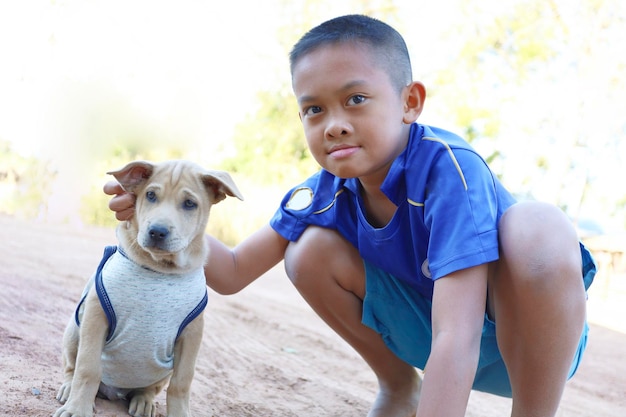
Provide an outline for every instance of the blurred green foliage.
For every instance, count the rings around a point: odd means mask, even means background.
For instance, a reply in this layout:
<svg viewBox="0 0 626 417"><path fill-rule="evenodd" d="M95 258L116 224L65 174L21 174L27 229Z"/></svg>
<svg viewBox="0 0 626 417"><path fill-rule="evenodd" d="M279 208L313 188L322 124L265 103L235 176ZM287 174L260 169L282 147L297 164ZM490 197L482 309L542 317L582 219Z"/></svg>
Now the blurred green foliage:
<svg viewBox="0 0 626 417"><path fill-rule="evenodd" d="M56 175L47 163L36 158L20 156L12 150L9 142L0 140L0 213L10 214L23 218L36 218L46 211L46 203L51 191L51 185Z"/></svg>
<svg viewBox="0 0 626 417"><path fill-rule="evenodd" d="M221 164L222 169L254 180L261 185L284 184L296 185L294 181L306 178L319 168L309 152L298 115L298 108L291 92L285 88L279 91L263 91L258 94L259 107L257 112L249 115L244 122L238 125L235 130L232 142L228 144L230 148L223 153L227 155Z"/></svg>
<svg viewBox="0 0 626 417"><path fill-rule="evenodd" d="M503 2L497 10L488 9L489 5L468 0L458 0L466 15L484 17L448 27L442 47L457 51L448 64L430 75L428 109L460 129L460 133L477 146L499 175L510 181L512 174L519 176L520 193L529 195L551 175L556 203L574 213L588 198L601 201L613 216L626 218L626 188L617 189L608 196L594 197L594 183L600 175L583 165L594 158L608 162L622 151L626 121L600 127L595 124L593 102L586 96L573 94L572 108L551 108L549 103L560 91L551 89L568 79L564 86L597 93L611 103L622 103L626 85L622 76L626 61L622 55L608 61L602 59L626 22L619 0L586 0L581 2L582 9L573 13L566 2L536 0ZM255 105L216 152L221 157L214 167L231 172L247 201L228 199L213 209L208 231L232 245L270 218L284 192L320 168L307 149L289 79L277 88L258 92ZM203 164L203 156L189 153L193 120L203 117L202 112L175 103L178 121L174 130L162 129L161 120L144 120L131 103L120 99L111 91L96 91L91 94L82 84L72 93L76 98L93 97L78 109L67 109L75 122L76 138L64 145L90 155L79 173L74 173L86 185L81 191L79 216L83 223L110 226L118 224L108 207L110 197L103 194L102 186L109 178L105 173L136 159L159 160L177 158L192 158ZM59 174L48 161L22 157L5 142L0 142L0 212L27 217L45 216L53 185ZM310 1L284 1L282 24L275 35L286 53L305 30L322 20L330 0ZM402 29L400 22L419 24L419 18L400 16L393 0L355 1L354 9L386 20ZM579 187L580 201L566 201L562 196L567 188ZM530 151L523 172L511 163L520 158L519 149ZM571 172L582 170L585 176L580 185L571 180ZM577 76L594 81L590 87L578 83ZM406 39L410 47L415 39Z"/></svg>

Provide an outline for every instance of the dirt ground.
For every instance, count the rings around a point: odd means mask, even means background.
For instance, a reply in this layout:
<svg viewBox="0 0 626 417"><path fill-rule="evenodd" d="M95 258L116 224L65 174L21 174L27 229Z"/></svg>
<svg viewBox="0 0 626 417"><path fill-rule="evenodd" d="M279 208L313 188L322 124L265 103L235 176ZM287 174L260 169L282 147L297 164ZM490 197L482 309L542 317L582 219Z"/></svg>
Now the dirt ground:
<svg viewBox="0 0 626 417"><path fill-rule="evenodd" d="M238 294L226 297L210 292L204 340L198 360L192 391L192 409L196 417L219 417L274 416L278 417L365 416L376 390L374 376L354 352L315 316L289 283L280 266ZM112 230L39 224L0 215L0 416L50 416L58 406L55 395L61 381L61 341L63 329L73 310L86 280L95 269L105 244L116 244ZM604 294L595 301L590 293L589 315L592 325L589 345L578 374L568 383L558 416L626 417L626 313L626 298L616 301ZM482 417L509 415L510 400L475 392L471 395L467 416ZM125 403L96 400L96 416L126 416ZM608 327L604 318L619 312L622 316ZM163 394L159 398L159 413L165 413L165 402Z"/></svg>

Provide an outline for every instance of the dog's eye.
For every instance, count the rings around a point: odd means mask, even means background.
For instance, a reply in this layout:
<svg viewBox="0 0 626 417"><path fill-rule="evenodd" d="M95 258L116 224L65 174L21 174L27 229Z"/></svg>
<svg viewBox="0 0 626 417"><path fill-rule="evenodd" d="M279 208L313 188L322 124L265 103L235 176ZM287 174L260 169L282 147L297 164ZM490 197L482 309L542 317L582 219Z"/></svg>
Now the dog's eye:
<svg viewBox="0 0 626 417"><path fill-rule="evenodd" d="M157 199L156 193L153 191L147 191L146 194L146 199L150 202L155 202Z"/></svg>
<svg viewBox="0 0 626 417"><path fill-rule="evenodd" d="M183 208L187 210L192 210L196 208L197 208L197 203L192 200L188 199L186 200L185 200L183 204Z"/></svg>

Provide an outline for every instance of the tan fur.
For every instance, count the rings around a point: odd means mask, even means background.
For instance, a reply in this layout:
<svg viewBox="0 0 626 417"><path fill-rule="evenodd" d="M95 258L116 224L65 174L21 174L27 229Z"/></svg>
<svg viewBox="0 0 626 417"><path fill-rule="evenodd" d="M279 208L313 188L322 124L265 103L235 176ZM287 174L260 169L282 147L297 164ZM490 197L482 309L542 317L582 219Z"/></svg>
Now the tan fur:
<svg viewBox="0 0 626 417"><path fill-rule="evenodd" d="M222 200L228 195L243 199L235 184L227 173L220 171L208 171L188 161L172 161L156 164L145 161L135 161L116 171L108 172L118 180L125 190L137 196L135 214L132 219L118 226L117 233L119 244L126 254L137 263L157 271L167 273L191 271L203 265L208 255L208 248L204 235L211 206ZM64 381L56 397L64 405L55 412L54 417L93 417L93 405L100 386L101 374L101 355L109 325L95 290L91 287L84 304L79 328L72 317L67 325L63 340L63 357ZM130 393L129 415L154 417L156 413L154 398L169 381L167 392L167 415L171 417L190 417L189 402L189 390L193 377L196 358L201 342L204 318L201 314L186 326L177 341L174 350L174 369L170 376L147 387L138 387Z"/></svg>

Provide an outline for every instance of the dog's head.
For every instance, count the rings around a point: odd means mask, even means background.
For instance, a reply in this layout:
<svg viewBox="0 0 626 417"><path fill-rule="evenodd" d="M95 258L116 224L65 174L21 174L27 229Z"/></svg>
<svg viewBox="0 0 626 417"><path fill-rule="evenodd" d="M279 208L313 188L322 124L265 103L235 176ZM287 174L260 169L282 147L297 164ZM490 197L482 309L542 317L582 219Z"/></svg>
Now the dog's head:
<svg viewBox="0 0 626 417"><path fill-rule="evenodd" d="M229 196L244 199L228 173L222 171L208 170L188 161L177 160L158 163L143 161L135 161L118 170L107 173L113 175L125 190L136 195L135 214L127 223L118 227L118 237L122 246L135 261L152 269L168 273L193 269L203 265L207 254L207 247L204 235L211 206Z"/></svg>

